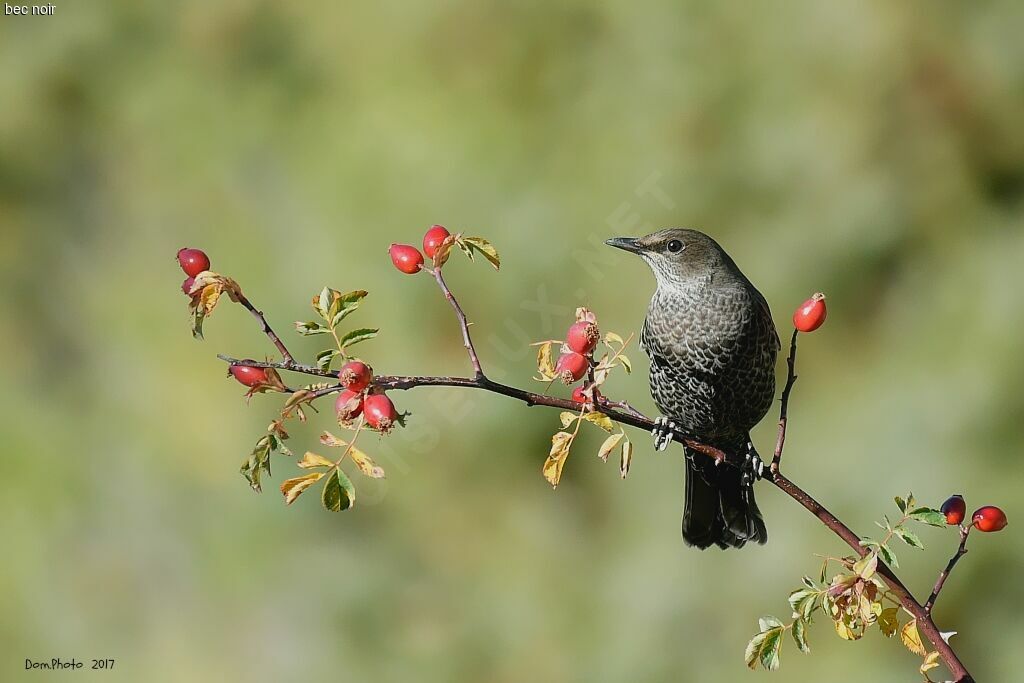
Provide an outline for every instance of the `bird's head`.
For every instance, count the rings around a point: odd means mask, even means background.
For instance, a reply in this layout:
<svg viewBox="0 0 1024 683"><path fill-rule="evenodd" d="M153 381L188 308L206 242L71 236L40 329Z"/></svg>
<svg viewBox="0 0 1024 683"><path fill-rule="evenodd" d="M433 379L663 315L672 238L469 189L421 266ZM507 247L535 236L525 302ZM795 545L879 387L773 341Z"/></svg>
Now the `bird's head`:
<svg viewBox="0 0 1024 683"><path fill-rule="evenodd" d="M730 272L736 267L715 240L701 232L690 229L671 228L658 231L639 238L614 238L607 240L606 244L637 254L650 266L660 286L672 286L709 278L724 268Z"/></svg>

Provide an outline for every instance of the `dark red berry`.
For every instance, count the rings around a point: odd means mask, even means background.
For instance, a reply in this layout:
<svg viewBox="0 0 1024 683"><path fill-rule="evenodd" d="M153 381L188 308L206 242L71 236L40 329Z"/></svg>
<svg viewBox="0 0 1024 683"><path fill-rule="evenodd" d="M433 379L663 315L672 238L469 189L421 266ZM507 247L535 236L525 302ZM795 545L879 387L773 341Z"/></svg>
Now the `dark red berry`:
<svg viewBox="0 0 1024 683"><path fill-rule="evenodd" d="M244 385L250 387L254 387L266 383L267 379L266 371L262 368L240 365L231 365L229 369L230 374L239 382Z"/></svg>
<svg viewBox="0 0 1024 683"><path fill-rule="evenodd" d="M338 394L335 404L335 411L339 419L344 421L355 419L362 413L363 407L363 400L360 393L347 389Z"/></svg>
<svg viewBox="0 0 1024 683"><path fill-rule="evenodd" d="M182 291L187 295L191 296L191 290L193 285L195 281L195 278L190 276L185 279L182 284Z"/></svg>
<svg viewBox="0 0 1024 683"><path fill-rule="evenodd" d="M801 332L812 332L819 328L825 321L827 314L825 302L825 295L819 292L814 294L811 298L805 301L795 312L793 318L794 327Z"/></svg>
<svg viewBox="0 0 1024 683"><path fill-rule="evenodd" d="M414 274L421 270L424 261L421 253L414 247L410 245L396 244L392 244L389 249L389 254L393 263L397 269L404 273L410 274Z"/></svg>
<svg viewBox="0 0 1024 683"><path fill-rule="evenodd" d="M586 357L576 352L569 352L561 355L557 361L555 369L558 376L564 384L570 385L579 380L587 373L589 363Z"/></svg>
<svg viewBox="0 0 1024 683"><path fill-rule="evenodd" d="M975 511L972 517L972 523L979 531L986 532L996 532L1001 530L1007 526L1007 518L1004 512L999 508L995 506L984 506Z"/></svg>
<svg viewBox="0 0 1024 683"><path fill-rule="evenodd" d="M584 393L584 387L578 386L572 391L572 400L577 403L582 404L587 403L588 400Z"/></svg>
<svg viewBox="0 0 1024 683"><path fill-rule="evenodd" d="M945 516L947 525L960 525L964 519L966 512L966 505L964 499L961 495L957 494L947 499L939 509Z"/></svg>
<svg viewBox="0 0 1024 683"><path fill-rule="evenodd" d="M566 344L574 351L581 354L586 354L592 351L596 346L600 338L600 334L597 325L591 322L582 321L574 324L569 328L566 338Z"/></svg>
<svg viewBox="0 0 1024 683"><path fill-rule="evenodd" d="M370 367L360 361L350 361L343 366L339 372L339 378L342 384L348 389L355 392L361 392L369 385L372 378L372 371Z"/></svg>
<svg viewBox="0 0 1024 683"><path fill-rule="evenodd" d="M391 400L384 394L376 394L365 397L363 408L365 417L368 424L373 428L383 432L388 432L399 418L395 407Z"/></svg>
<svg viewBox="0 0 1024 683"><path fill-rule="evenodd" d="M177 253L177 259L182 269L188 276L193 277L204 271L209 270L210 266L210 260L204 252L198 249L188 248L182 248Z"/></svg>
<svg viewBox="0 0 1024 683"><path fill-rule="evenodd" d="M438 225L433 225L425 234L423 241L423 250L427 257L432 259L437 249L446 238L450 236L450 232L445 227Z"/></svg>

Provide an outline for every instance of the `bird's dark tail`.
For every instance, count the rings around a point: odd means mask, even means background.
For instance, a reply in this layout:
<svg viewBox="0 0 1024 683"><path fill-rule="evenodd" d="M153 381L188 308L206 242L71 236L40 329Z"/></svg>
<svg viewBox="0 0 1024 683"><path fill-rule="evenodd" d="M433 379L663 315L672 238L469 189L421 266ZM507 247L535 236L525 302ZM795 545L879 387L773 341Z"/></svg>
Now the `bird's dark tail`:
<svg viewBox="0 0 1024 683"><path fill-rule="evenodd" d="M713 545L723 548L742 548L748 541L763 544L767 542L767 530L755 500L752 486L743 484L740 468L726 465L716 466L712 458L686 452L686 485L685 507L682 523L682 536L687 545L705 549Z"/></svg>

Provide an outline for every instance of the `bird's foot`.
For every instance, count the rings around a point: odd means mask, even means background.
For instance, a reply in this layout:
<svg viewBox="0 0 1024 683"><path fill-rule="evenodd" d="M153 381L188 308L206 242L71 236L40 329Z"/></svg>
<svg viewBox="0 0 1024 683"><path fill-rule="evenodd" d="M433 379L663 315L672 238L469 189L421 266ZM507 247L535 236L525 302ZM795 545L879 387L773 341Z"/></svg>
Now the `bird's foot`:
<svg viewBox="0 0 1024 683"><path fill-rule="evenodd" d="M666 450L673 439L675 427L675 424L665 417L658 417L655 421L655 425L651 432L654 437L654 446L656 451L662 451Z"/></svg>
<svg viewBox="0 0 1024 683"><path fill-rule="evenodd" d="M754 481L762 479L764 475L765 464L759 455L751 442L748 442L743 463L741 467L742 472L741 479L742 486L751 486Z"/></svg>

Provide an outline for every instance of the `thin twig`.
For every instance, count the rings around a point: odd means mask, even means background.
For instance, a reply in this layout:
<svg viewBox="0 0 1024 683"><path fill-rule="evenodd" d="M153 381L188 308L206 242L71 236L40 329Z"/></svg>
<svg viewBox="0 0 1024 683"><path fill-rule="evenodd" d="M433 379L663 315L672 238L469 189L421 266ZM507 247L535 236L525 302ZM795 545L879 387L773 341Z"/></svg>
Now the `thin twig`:
<svg viewBox="0 0 1024 683"><path fill-rule="evenodd" d="M943 587L946 580L953 569L962 556L968 552L966 545L970 531L972 527L968 526L961 526L959 531L960 533L960 542L956 553L952 556L944 569L940 572L933 589L929 597L924 606L925 613L930 614L933 607Z"/></svg>
<svg viewBox="0 0 1024 683"><path fill-rule="evenodd" d="M266 319L262 311L259 310L239 291L237 297L239 303L249 311L262 325L262 331L271 341L282 355L283 359L282 369L289 369L295 362L293 357L279 337L273 330Z"/></svg>
<svg viewBox="0 0 1024 683"><path fill-rule="evenodd" d="M781 396L780 418L778 424L778 432L775 449L770 468L773 473L778 473L785 443L788 418L788 408L790 395L797 378L795 371L795 365L797 350L797 342L798 330L794 329L791 340L790 351L787 361L788 370L786 383Z"/></svg>
<svg viewBox="0 0 1024 683"><path fill-rule="evenodd" d="M476 379L484 379L484 374L479 359L470 335L468 321L461 307L444 280L441 267L435 267L433 271L434 278L455 312L462 334L463 340L463 344L467 351Z"/></svg>

